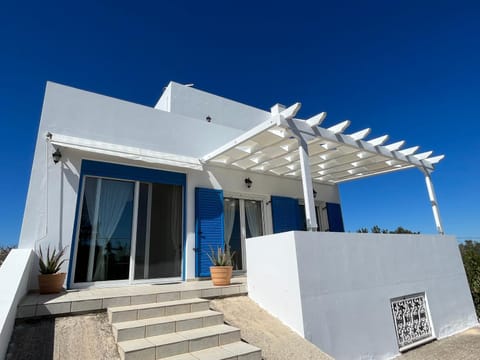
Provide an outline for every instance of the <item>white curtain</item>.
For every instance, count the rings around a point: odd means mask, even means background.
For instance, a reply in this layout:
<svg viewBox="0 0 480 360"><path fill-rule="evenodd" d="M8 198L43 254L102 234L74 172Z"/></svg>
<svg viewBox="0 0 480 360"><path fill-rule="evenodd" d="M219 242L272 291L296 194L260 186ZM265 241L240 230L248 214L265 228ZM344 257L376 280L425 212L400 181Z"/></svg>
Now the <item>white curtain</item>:
<svg viewBox="0 0 480 360"><path fill-rule="evenodd" d="M103 179L102 184L98 214L97 235L97 244L100 248L96 258L93 280L98 281L106 280L105 275L106 277L105 249L112 237L117 227L125 209L129 202L133 202L133 184L129 182L109 180Z"/></svg>
<svg viewBox="0 0 480 360"><path fill-rule="evenodd" d="M232 199L224 199L224 237L225 245L226 249L230 249L230 240L232 235L234 224L235 216L238 200Z"/></svg>
<svg viewBox="0 0 480 360"><path fill-rule="evenodd" d="M92 228L91 241L95 241L96 233L96 222L95 224L97 214L95 214L95 208L97 192L97 189L99 185L99 179L93 178L86 178L85 189L85 193L84 197L87 209L90 224Z"/></svg>
<svg viewBox="0 0 480 360"><path fill-rule="evenodd" d="M248 228L252 237L254 237L263 235L262 215L261 210L261 203L258 201L245 200L245 212Z"/></svg>

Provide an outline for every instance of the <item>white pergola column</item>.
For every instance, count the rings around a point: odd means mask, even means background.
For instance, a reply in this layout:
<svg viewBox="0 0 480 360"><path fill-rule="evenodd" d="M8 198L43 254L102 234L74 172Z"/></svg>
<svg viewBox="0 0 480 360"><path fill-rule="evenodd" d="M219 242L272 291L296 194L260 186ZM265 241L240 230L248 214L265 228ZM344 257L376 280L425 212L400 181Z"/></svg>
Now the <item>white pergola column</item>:
<svg viewBox="0 0 480 360"><path fill-rule="evenodd" d="M302 184L304 197L305 207L305 211L306 223L307 231L317 231L318 227L315 209L313 194L312 177L311 179L310 165L308 153L308 147L306 143L303 139L299 139L299 157L301 168Z"/></svg>
<svg viewBox="0 0 480 360"><path fill-rule="evenodd" d="M439 212L438 205L433 185L430 175L428 172L424 172L425 174L425 179L428 193L432 208L434 219L438 233L442 234L443 236L444 232L444 231Z"/></svg>

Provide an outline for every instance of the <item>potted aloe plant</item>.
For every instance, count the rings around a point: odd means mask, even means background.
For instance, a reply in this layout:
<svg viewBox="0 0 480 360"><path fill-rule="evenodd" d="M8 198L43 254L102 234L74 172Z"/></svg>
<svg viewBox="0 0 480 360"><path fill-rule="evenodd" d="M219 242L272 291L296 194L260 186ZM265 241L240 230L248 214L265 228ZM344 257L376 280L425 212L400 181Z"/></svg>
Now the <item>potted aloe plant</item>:
<svg viewBox="0 0 480 360"><path fill-rule="evenodd" d="M229 249L225 249L219 246L216 251L211 247L211 253L207 254L212 264L210 271L213 284L217 286L222 286L229 285L231 280L233 267L232 264L232 260L235 252L231 253Z"/></svg>
<svg viewBox="0 0 480 360"><path fill-rule="evenodd" d="M47 253L45 259L41 247L39 247L39 267L40 275L38 276L39 288L39 292L42 294L59 293L62 289L65 279L66 273L60 271L61 266L65 261L63 258L66 248L64 248L58 251L55 248L51 253L50 246L47 246Z"/></svg>

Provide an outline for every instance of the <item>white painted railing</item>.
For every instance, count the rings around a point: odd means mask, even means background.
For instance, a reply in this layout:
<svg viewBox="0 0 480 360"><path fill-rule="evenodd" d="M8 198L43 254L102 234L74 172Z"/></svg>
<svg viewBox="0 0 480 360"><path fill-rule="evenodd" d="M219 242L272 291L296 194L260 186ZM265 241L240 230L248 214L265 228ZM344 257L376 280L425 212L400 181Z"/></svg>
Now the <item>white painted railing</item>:
<svg viewBox="0 0 480 360"><path fill-rule="evenodd" d="M0 268L0 355L0 359L4 359L8 346L15 322L17 307L19 302L26 293L28 289L28 285L29 277L35 256L32 249L13 249L9 254L3 263Z"/></svg>

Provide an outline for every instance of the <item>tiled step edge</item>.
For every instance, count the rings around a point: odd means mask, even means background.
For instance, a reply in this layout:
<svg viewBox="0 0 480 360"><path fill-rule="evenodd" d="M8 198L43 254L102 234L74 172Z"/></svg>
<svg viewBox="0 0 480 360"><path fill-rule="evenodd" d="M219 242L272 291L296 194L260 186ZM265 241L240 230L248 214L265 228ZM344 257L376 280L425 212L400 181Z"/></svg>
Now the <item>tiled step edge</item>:
<svg viewBox="0 0 480 360"><path fill-rule="evenodd" d="M151 292L144 294L140 293L134 294L124 294L112 296L111 294L91 295L87 296L79 292L79 298L75 299L67 299L63 300L62 297L50 299L43 302L35 297L29 298L24 298L18 307L16 315L17 318L27 318L81 313L104 310L112 307L125 306L143 303L160 302L201 297L204 298L212 298L224 296L243 295L248 293L246 284L231 284L233 285L222 287L209 287L200 289Z"/></svg>
<svg viewBox="0 0 480 360"><path fill-rule="evenodd" d="M153 360L166 358L191 352L194 352L210 348L221 346L240 341L240 330L236 328L226 325L216 325L208 327L196 329L141 339L119 342L118 347L121 359L126 360L140 359L145 360Z"/></svg>
<svg viewBox="0 0 480 360"><path fill-rule="evenodd" d="M113 333L117 342L167 334L216 325L223 324L223 314L219 312L210 310L188 313L160 317L115 323L112 324Z"/></svg>
<svg viewBox="0 0 480 360"><path fill-rule="evenodd" d="M157 303L142 304L108 308L108 317L110 322L113 323L138 320L150 318L159 317L192 312L208 310L209 308L209 301L205 299L193 298L195 299L189 299L172 301Z"/></svg>
<svg viewBox="0 0 480 360"><path fill-rule="evenodd" d="M178 355L171 357L165 358L162 360L203 360L207 359L212 360L262 360L261 349L241 341L232 343L195 352Z"/></svg>

